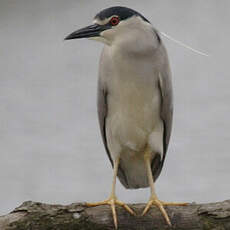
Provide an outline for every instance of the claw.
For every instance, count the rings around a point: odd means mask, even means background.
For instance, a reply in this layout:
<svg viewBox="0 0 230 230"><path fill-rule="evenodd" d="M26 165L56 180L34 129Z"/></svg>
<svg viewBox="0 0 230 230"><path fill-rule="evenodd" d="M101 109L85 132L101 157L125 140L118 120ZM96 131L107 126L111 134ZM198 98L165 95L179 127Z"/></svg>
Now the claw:
<svg viewBox="0 0 230 230"><path fill-rule="evenodd" d="M127 211L132 215L136 216L135 212L126 204L125 203L118 200L117 199L116 203L121 206L125 209L127 210L125 211Z"/></svg>
<svg viewBox="0 0 230 230"><path fill-rule="evenodd" d="M134 215L136 215L134 211L127 205L125 203L118 200L117 199L116 197L110 197L109 199L101 202L91 203L86 203L87 206L92 207L103 205L110 205L111 207L113 218L115 229L119 228L118 227L118 224L116 210L116 204L121 206L131 214Z"/></svg>
<svg viewBox="0 0 230 230"><path fill-rule="evenodd" d="M167 213L164 207L165 206L185 206L189 204L187 203L181 203L165 202L158 200L160 199L154 198L150 198L150 199L147 204L142 214L142 216L146 214L152 205L153 205L157 206L160 210L168 225L171 226L172 226L171 222Z"/></svg>

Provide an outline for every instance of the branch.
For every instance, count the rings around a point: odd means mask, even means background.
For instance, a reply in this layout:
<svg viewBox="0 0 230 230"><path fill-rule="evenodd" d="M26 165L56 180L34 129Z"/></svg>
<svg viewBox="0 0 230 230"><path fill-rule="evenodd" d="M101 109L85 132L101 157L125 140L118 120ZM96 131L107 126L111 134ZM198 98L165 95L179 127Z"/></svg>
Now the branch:
<svg viewBox="0 0 230 230"><path fill-rule="evenodd" d="M89 208L82 203L76 203L64 206L65 205L52 205L29 201L27 201L10 213L4 216L0 216L0 230L81 230L109 230L114 229L110 207L106 206L93 207ZM185 207L165 207L170 217L173 227L170 229L183 230L212 230L216 229L221 230L230 229L230 200L222 202L205 204L198 204L192 203ZM139 216L132 216L121 207L117 207L118 222L120 230L169 230L170 228L166 223L158 209L154 207L144 216L139 215L143 210L145 204L130 204L130 206Z"/></svg>

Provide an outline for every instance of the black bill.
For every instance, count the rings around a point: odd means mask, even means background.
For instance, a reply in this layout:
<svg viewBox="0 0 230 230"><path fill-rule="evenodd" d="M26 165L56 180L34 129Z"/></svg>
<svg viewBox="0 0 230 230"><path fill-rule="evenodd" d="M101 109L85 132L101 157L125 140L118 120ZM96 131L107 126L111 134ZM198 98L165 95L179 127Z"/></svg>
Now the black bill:
<svg viewBox="0 0 230 230"><path fill-rule="evenodd" d="M78 30L72 33L65 38L65 40L76 39L83 38L96 37L100 36L100 33L105 30L111 28L107 25L104 25L94 24L89 26L88 26Z"/></svg>

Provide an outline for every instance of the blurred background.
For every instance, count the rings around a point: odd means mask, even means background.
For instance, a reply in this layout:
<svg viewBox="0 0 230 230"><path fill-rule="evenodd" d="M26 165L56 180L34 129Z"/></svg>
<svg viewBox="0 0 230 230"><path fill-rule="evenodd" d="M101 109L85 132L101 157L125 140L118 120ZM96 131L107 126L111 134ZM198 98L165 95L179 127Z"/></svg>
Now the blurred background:
<svg viewBox="0 0 230 230"><path fill-rule="evenodd" d="M94 41L83 40L63 41L65 36L77 29L90 24L95 14L104 8L115 5L127 6L135 9L147 17L157 29L197 49L209 53L210 57L198 55L164 38L163 39L169 54L173 76L175 107L173 132L164 168L156 185L159 198L166 201L206 202L230 199L230 155L229 146L230 140L229 103L230 99L229 40L230 2L226 0L193 1L173 0L138 1L134 0L119 1L105 0L90 1L86 0L0 0L0 172L0 216L6 213L27 200L65 204L82 201L99 201L108 197L111 188L112 170L101 140L96 111L96 92L98 65L99 58L103 45ZM122 200L128 202L146 202L149 198L149 189L125 190L118 181L117 196Z"/></svg>

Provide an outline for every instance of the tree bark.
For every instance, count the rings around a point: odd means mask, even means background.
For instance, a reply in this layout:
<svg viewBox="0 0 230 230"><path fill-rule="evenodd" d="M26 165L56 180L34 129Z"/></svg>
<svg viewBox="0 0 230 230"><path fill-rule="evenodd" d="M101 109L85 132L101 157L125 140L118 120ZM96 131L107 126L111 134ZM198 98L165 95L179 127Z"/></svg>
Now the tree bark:
<svg viewBox="0 0 230 230"><path fill-rule="evenodd" d="M110 207L106 206L92 207L87 207L82 203L75 203L68 205L55 205L45 204L37 202L27 201L10 213L0 217L0 230L92 230L109 230L114 229L113 221ZM132 216L121 207L117 207L118 223L118 229L123 230L167 230L171 229L182 230L230 230L230 200L216 203L200 204L193 203L183 207L165 207L170 217L173 226L170 228L166 223L158 209L153 206L145 216L140 215L144 208L144 204L130 204L130 206L137 214L137 216Z"/></svg>

